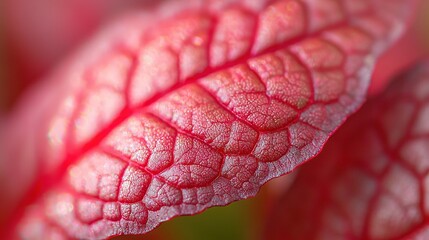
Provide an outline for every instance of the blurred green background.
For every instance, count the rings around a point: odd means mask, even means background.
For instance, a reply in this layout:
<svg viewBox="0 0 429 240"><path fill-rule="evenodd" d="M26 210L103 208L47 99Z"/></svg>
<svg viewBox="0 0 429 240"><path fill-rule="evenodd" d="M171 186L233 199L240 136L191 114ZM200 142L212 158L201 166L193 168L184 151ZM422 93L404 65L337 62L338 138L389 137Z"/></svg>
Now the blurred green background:
<svg viewBox="0 0 429 240"><path fill-rule="evenodd" d="M264 225L261 214L257 212L260 206L258 201L262 199L259 198L255 199L251 199L233 203L225 207L219 207L211 208L201 214L191 216L179 217L163 224L157 229L140 239L167 239L194 240L201 239L208 240L231 239L256 240L261 239L262 227Z"/></svg>

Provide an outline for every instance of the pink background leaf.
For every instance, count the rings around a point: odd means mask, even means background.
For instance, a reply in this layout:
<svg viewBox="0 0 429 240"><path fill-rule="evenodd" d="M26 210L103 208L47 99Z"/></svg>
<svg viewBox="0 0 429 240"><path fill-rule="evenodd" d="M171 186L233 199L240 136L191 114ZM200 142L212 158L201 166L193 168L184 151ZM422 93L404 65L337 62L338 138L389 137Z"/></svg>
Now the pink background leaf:
<svg viewBox="0 0 429 240"><path fill-rule="evenodd" d="M380 97L373 99L343 126L327 145L320 155L309 164L301 168L296 180L291 189L276 206L267 228L267 239L384 239L388 240L407 239L428 239L428 180L429 161L428 121L429 113L429 69L427 64L422 64L420 67L401 77Z"/></svg>

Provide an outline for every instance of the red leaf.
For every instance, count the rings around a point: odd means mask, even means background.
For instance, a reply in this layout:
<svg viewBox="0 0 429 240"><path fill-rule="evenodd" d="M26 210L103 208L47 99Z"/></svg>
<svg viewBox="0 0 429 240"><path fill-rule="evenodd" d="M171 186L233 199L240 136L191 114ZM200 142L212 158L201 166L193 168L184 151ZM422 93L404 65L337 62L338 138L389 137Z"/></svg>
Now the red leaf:
<svg viewBox="0 0 429 240"><path fill-rule="evenodd" d="M355 116L349 120L332 139L321 154L311 163L301 168L295 183L277 207L267 230L268 239L381 239L389 240L400 239L428 239L428 197L429 143L429 65L426 64L393 84L382 97L372 100Z"/></svg>
<svg viewBox="0 0 429 240"><path fill-rule="evenodd" d="M170 2L155 13L138 15L125 20L103 34L71 61L64 65L41 90L28 97L9 130L13 134L3 146L10 161L5 163L8 179L23 174L28 177L17 183L20 188L6 186L9 202L5 211L12 209L10 220L4 231L17 232L25 238L47 238L61 236L77 238L103 238L114 235L144 233L174 216L197 213L211 206L222 205L255 195L261 185L271 179L289 172L316 154L331 134L364 100L374 59L402 30L414 4L404 0L386 1L336 0L276 1L204 1ZM34 108L35 102L46 107ZM22 170L24 164L34 164Z"/></svg>
<svg viewBox="0 0 429 240"><path fill-rule="evenodd" d="M414 28L410 28L408 32L403 34L403 37L396 42L390 49L392 49L382 54L378 60L372 76L371 84L368 91L369 96L374 96L380 94L388 86L390 81L393 80L392 76L396 76L410 68L423 59L427 58L428 52L424 50L425 48L418 36L418 31Z"/></svg>
<svg viewBox="0 0 429 240"><path fill-rule="evenodd" d="M2 18L2 45L1 52L3 56L7 58L9 77L2 78L2 87L7 86L9 105L23 89L34 83L45 73L52 68L61 57L68 53L91 35L97 28L128 10L149 7L159 0L97 0L93 1L77 0L56 1L48 0L38 0L36 5L32 0L3 0L1 12ZM1 66L7 66L3 62Z"/></svg>

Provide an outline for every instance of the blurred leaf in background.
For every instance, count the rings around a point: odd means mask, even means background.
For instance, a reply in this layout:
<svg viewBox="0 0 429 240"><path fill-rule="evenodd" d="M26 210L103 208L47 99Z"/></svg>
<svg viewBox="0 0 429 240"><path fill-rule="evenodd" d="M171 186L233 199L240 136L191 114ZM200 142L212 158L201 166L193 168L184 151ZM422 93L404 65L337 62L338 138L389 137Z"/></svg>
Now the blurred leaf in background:
<svg viewBox="0 0 429 240"><path fill-rule="evenodd" d="M8 75L8 70L9 68L7 62L6 56L5 37L4 29L5 27L4 10L4 6L3 8L4 2L0 0L0 116L4 110L5 111L6 107L8 104L8 100L10 99L9 94L9 83L10 83Z"/></svg>
<svg viewBox="0 0 429 240"><path fill-rule="evenodd" d="M419 21L417 26L420 32L420 34L423 38L424 43L426 48L426 51L429 51L429 1L425 0L423 3L422 11L420 15Z"/></svg>
<svg viewBox="0 0 429 240"><path fill-rule="evenodd" d="M159 0L60 0L0 0L0 24L3 24L3 42L1 47L0 58L8 63L9 78L1 82L2 99L6 99L5 90L9 100L2 100L2 110L7 104L17 100L22 91L42 78L63 59L76 49L101 27L128 11L138 10L161 1Z"/></svg>

